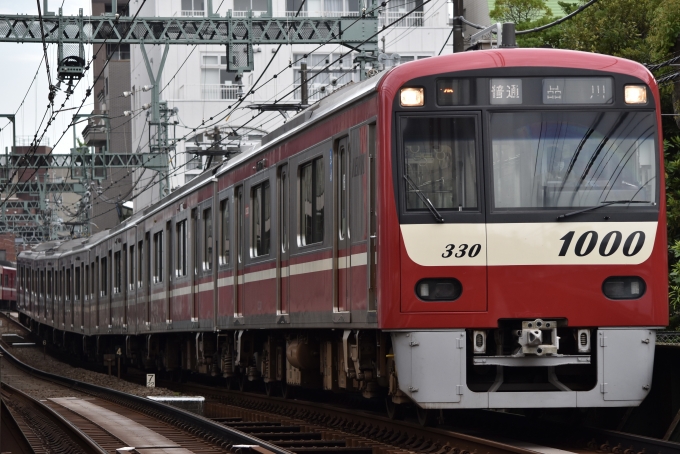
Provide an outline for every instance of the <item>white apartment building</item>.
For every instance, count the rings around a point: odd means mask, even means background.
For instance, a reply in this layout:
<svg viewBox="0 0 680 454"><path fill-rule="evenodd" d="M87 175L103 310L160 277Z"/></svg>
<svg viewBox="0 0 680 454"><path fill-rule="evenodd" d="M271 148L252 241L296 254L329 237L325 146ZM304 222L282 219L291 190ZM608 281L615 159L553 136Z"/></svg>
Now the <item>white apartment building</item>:
<svg viewBox="0 0 680 454"><path fill-rule="evenodd" d="M171 45L159 83L161 90L160 99L177 112L170 120L179 122L169 136L182 137L188 134L190 140L179 142L170 156L170 189L179 187L201 172L206 158L196 158L186 151L210 142L205 133L212 133L216 123L223 136L234 129L241 136L240 149L245 152L259 144L259 138L284 123L284 116L277 112L266 112L254 119L257 111L247 108L249 104L271 103L275 100L285 103L300 103L300 58L307 53L308 78L318 74L308 85L309 102L313 103L345 84L360 79L352 54L344 56L328 69L323 69L349 50L337 45L284 45L274 57L277 45L256 46L254 50L254 71L243 75L243 92L248 92L273 57L271 64L255 89L238 110L227 116L240 93L234 74L226 70L226 46L207 45L189 46ZM378 36L381 52L400 55L401 63L452 52L450 0L431 0L423 5L423 0L389 0L380 10L379 29L384 24L396 23ZM151 85L140 47L131 45L132 129L132 145L137 152L148 152L149 130L147 111L142 110L144 105L151 102L151 92L143 89ZM145 17L194 17L207 15L207 0L147 0L139 15ZM358 16L365 0L306 0L299 16L320 17ZM132 183L139 179L135 189L135 210L141 210L160 199L159 185L149 181L157 178L154 172L137 170ZM234 17L245 16L250 8L256 17L267 9L267 0L213 0L213 7L223 18L230 9ZM489 23L487 0L465 0L465 18L480 25ZM272 0L273 17L293 17L300 7L302 0ZM145 46L153 71L157 72L163 53L163 46ZM130 0L130 15L134 15L142 1ZM414 8L418 10L404 19L398 19Z"/></svg>

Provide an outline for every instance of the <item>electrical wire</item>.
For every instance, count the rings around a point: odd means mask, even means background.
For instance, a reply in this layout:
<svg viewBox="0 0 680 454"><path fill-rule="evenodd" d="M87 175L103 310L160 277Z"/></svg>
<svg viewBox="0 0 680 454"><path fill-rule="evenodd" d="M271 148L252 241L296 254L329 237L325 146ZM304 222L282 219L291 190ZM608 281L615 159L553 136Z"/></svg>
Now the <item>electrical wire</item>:
<svg viewBox="0 0 680 454"><path fill-rule="evenodd" d="M581 6L577 9L571 13L551 23L538 27L531 29L526 30L516 31L516 35L521 35L541 31L552 27L560 24L572 18L597 2L599 0L592 0L587 3Z"/></svg>

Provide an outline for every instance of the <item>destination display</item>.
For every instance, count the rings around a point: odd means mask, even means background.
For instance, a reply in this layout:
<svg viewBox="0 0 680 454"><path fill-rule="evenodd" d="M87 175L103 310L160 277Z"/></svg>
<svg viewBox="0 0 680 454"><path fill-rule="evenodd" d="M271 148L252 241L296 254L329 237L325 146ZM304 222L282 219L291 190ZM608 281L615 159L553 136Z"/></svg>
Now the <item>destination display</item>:
<svg viewBox="0 0 680 454"><path fill-rule="evenodd" d="M601 77L599 78L555 78L543 79L542 95L543 99L543 104L607 104L613 102L613 82L611 77Z"/></svg>
<svg viewBox="0 0 680 454"><path fill-rule="evenodd" d="M493 105L501 105L522 104L522 79L508 78L495 78L490 81L491 94L490 92L490 103Z"/></svg>
<svg viewBox="0 0 680 454"><path fill-rule="evenodd" d="M470 79L444 79L437 81L437 104L441 106L461 106L471 105L475 103L474 97L473 84Z"/></svg>

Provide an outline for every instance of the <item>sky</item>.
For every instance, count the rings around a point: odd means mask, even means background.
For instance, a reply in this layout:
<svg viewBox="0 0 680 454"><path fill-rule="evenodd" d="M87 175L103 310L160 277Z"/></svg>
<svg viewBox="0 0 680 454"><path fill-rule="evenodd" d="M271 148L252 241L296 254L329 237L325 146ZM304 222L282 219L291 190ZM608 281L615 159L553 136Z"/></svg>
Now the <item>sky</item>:
<svg viewBox="0 0 680 454"><path fill-rule="evenodd" d="M29 136L27 140L31 140L47 108L49 87L44 63L38 68L43 56L42 44L0 43L0 64L3 69L0 73L0 114L16 114L16 129L17 139ZM10 15L23 14L38 15L36 0L0 0L0 15ZM84 15L91 16L91 2L87 0L49 0L48 5L50 11L56 11L63 1L63 15L77 15L80 7ZM75 109L60 114L45 135L45 139L52 146L56 143L71 120ZM92 75L90 71L81 81L65 107L77 107L82 102L86 88L92 85ZM0 118L0 150L3 154L6 147L12 147L12 127L5 118ZM55 148L54 154L70 153L70 149L73 145L73 134L70 128ZM56 84L57 54L57 45L48 45L48 60L53 80ZM94 92L86 101L81 113L90 113L93 109ZM59 107L66 95L62 91L57 94L55 106ZM85 46L86 57L91 58L92 46ZM79 135L85 125L80 123L77 127ZM20 108L25 95L24 105ZM41 8L44 0L40 0Z"/></svg>

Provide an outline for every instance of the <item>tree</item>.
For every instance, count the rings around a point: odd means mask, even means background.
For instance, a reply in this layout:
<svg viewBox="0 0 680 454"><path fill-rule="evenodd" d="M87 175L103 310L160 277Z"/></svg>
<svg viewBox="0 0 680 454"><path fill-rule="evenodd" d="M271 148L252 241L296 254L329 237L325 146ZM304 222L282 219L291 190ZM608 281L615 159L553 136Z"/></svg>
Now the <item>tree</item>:
<svg viewBox="0 0 680 454"><path fill-rule="evenodd" d="M490 12L490 16L493 20L503 22L512 22L518 25L533 21L541 18L545 16L552 17L552 12L546 4L544 0L497 0L494 9Z"/></svg>

